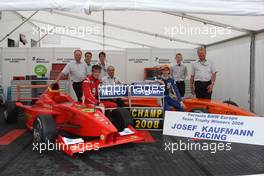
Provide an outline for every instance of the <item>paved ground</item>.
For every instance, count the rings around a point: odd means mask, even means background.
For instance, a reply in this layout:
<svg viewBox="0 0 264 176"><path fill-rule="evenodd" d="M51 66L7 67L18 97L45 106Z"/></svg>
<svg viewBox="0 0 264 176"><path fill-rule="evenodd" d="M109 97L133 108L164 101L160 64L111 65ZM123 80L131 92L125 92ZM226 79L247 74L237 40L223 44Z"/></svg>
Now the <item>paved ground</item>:
<svg viewBox="0 0 264 176"><path fill-rule="evenodd" d="M178 142L185 139L174 137L162 136L161 132L153 132L152 134L156 141L155 143L145 144L129 144L103 149L99 151L88 152L78 156L76 158L72 158L59 151L49 152L42 154L32 150L32 133L26 132L10 144L0 146L0 176L11 175L21 176L28 175L39 175L43 176L58 175L66 175L79 176L83 175L114 176L118 175L127 176L153 176L196 175L243 175L264 173L264 147L258 146L239 144L232 144L232 150L227 152L219 151L214 154L203 151L180 151L172 153L165 149L165 143L174 142ZM0 114L0 137L5 135L8 132L14 129L21 129L25 128L21 118L17 124L12 125L8 125L3 122L2 113Z"/></svg>

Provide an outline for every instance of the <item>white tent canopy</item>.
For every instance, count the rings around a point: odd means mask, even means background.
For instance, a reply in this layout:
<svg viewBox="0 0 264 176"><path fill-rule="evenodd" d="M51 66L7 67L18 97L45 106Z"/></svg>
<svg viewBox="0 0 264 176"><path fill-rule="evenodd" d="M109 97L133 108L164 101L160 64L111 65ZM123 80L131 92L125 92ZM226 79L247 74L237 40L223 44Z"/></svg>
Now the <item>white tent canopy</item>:
<svg viewBox="0 0 264 176"><path fill-rule="evenodd" d="M131 10L154 11L178 12L187 13L194 13L213 14L236 15L264 15L264 5L262 0L204 0L200 1L194 0L106 0L108 1L102 0L37 0L39 1L31 0L2 0L0 3L0 10L40 10L53 9L70 11L79 12L84 12L89 13L94 11L111 10Z"/></svg>
<svg viewBox="0 0 264 176"><path fill-rule="evenodd" d="M264 27L264 16L246 16L242 17L234 16L203 15L154 12L130 11L113 11L95 12L90 15L58 11L40 11L31 17L34 11L22 11L16 12L25 19L30 18L29 21L40 27L41 35L45 35L43 39L45 42L47 38L57 37L53 33L59 35L62 41L61 46L68 47L73 47L77 45L82 48L87 48L87 44L95 43L94 47L90 46L91 49L97 48L98 49L110 49L139 48L195 48L202 45L210 45L217 42L245 35L251 32L261 31ZM54 46L61 47L58 45L47 45L45 44L41 46ZM73 42L66 42L70 40Z"/></svg>

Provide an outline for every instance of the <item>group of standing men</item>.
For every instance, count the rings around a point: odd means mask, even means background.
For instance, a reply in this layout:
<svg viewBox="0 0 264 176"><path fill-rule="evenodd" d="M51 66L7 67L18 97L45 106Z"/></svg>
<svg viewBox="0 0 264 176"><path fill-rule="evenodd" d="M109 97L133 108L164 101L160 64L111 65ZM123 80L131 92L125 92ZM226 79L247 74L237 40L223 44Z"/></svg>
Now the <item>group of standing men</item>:
<svg viewBox="0 0 264 176"><path fill-rule="evenodd" d="M206 49L202 47L197 49L198 60L192 63L190 73L190 83L191 93L197 97L198 98L211 99L213 87L214 87L216 79L216 71L214 63L211 61L206 59ZM176 60L176 65L175 65L170 68L170 72L171 76L175 81L180 93L182 97L184 97L185 91L185 81L188 75L187 67L186 66L182 64L183 58L181 53L177 53L175 58Z"/></svg>
<svg viewBox="0 0 264 176"><path fill-rule="evenodd" d="M100 103L96 100L98 97L98 92L97 88L100 83L107 84L122 83L119 77L115 76L115 68L112 66L107 64L106 59L106 55L103 51L99 53L99 58L98 63L92 64L92 52L86 52L84 62L82 60L82 50L74 50L74 60L67 64L62 71L58 76L55 82L58 82L62 76L70 75L70 78L72 82L72 86L75 93L79 102L89 102L95 104ZM84 91L87 94L83 94Z"/></svg>
<svg viewBox="0 0 264 176"><path fill-rule="evenodd" d="M95 104L99 104L98 97L98 86L100 83L105 84L118 84L122 83L119 77L115 77L115 68L112 66L107 64L106 59L106 55L103 51L99 53L99 58L98 63L93 65L91 64L92 58L92 52L86 52L84 62L81 61L82 55L82 50L74 50L74 61L68 63L59 75L55 82L58 82L63 75L70 75L72 83L72 85L79 102L83 102ZM183 57L181 53L177 53L175 58L177 63L172 67L166 66L162 67L162 78L158 81L162 84L165 84L166 91L165 92L165 110L168 110L170 106L172 106L181 111L184 109L184 105L182 102L182 97L184 97L185 91L185 82L188 75L188 71L186 66L182 63ZM211 99L212 91L215 83L216 77L216 70L213 62L206 59L206 49L202 47L197 49L198 60L192 63L191 67L190 76L190 81L191 93L198 98ZM108 106L112 107L111 102ZM83 99L83 94L85 99Z"/></svg>
<svg viewBox="0 0 264 176"><path fill-rule="evenodd" d="M182 64L183 58L181 53L177 53L175 58L177 63L172 67L166 66L166 65L162 67L162 74L160 79L157 81L165 85L164 100L164 110L170 110L174 108L178 111L184 111L185 107L182 98L185 94L185 82L188 74L187 67ZM206 59L206 49L201 47L197 49L198 60L192 63L191 67L190 76L190 83L191 93L198 98L211 99L212 91L215 83L216 77L216 72L214 64L210 61Z"/></svg>

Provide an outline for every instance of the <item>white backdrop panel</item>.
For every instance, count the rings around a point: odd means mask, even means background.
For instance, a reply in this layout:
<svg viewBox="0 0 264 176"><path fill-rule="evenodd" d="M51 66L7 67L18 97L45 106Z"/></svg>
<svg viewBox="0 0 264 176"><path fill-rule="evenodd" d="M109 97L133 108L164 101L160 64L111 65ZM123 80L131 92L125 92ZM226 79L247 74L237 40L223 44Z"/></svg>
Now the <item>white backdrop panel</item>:
<svg viewBox="0 0 264 176"><path fill-rule="evenodd" d="M121 80L125 82L126 82L127 73L126 56L126 52L124 51L107 51L106 53L108 61L108 64L113 65L115 68L115 74L120 77Z"/></svg>
<svg viewBox="0 0 264 176"><path fill-rule="evenodd" d="M250 48L249 38L243 38L237 40L224 43L209 47L207 51L207 58L215 63L217 71L218 70L216 83L213 94L213 98L219 100L225 100L230 98L237 103L242 107L249 110L249 68L250 56L249 52Z"/></svg>
<svg viewBox="0 0 264 176"><path fill-rule="evenodd" d="M52 62L55 63L68 63L74 59L74 55L73 54L74 50L79 49L77 48L54 48L54 58Z"/></svg>
<svg viewBox="0 0 264 176"><path fill-rule="evenodd" d="M51 66L53 58L53 49L51 48L28 48L27 64L28 70L28 74L33 75L35 74L34 71L35 66L40 64L45 66L47 69L47 75L46 73L45 77L49 77L51 68Z"/></svg>
<svg viewBox="0 0 264 176"><path fill-rule="evenodd" d="M127 49L127 82L129 83L139 81L143 81L144 79L144 68L146 67L150 67L151 65L151 60L150 62L151 54L151 50L149 49Z"/></svg>
<svg viewBox="0 0 264 176"><path fill-rule="evenodd" d="M27 74L27 49L25 48L19 48L21 49L13 48L3 48L2 51L3 51L2 56L2 65L1 63L2 70L2 74L3 86L6 92L7 85L8 87L10 83L10 80L12 80L13 76L19 76Z"/></svg>
<svg viewBox="0 0 264 176"><path fill-rule="evenodd" d="M264 116L264 99L263 95L264 85L264 33L263 33L256 36L256 43L255 48L256 46L255 55L256 59L255 76L255 113L257 113L259 115Z"/></svg>
<svg viewBox="0 0 264 176"><path fill-rule="evenodd" d="M166 64L170 64L173 63L175 55L175 50L173 49L153 49L151 53L151 61L150 59L151 66L157 66Z"/></svg>

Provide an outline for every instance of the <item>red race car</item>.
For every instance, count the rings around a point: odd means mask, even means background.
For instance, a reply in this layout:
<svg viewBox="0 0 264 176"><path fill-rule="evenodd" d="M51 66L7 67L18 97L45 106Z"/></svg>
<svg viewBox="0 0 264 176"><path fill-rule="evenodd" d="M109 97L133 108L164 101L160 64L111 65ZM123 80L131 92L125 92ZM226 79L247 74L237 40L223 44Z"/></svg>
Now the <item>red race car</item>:
<svg viewBox="0 0 264 176"><path fill-rule="evenodd" d="M16 122L18 114L18 107L23 110L26 126L33 131L33 135L34 143L39 144L53 142L60 145L60 148L69 155L73 155L75 153L81 153L85 151L92 150L127 143L135 142L144 140L144 135L141 135L141 132L134 129L131 124L132 120L131 116L128 110L124 108L115 109L108 113L108 117L106 117L100 108L93 105L87 105L81 104L75 101L66 93L60 92L58 84L53 84L37 99L33 105L25 105L20 102L7 102L7 109L5 115L6 122L12 123ZM70 134L79 137L75 139L63 137L62 133Z"/></svg>

